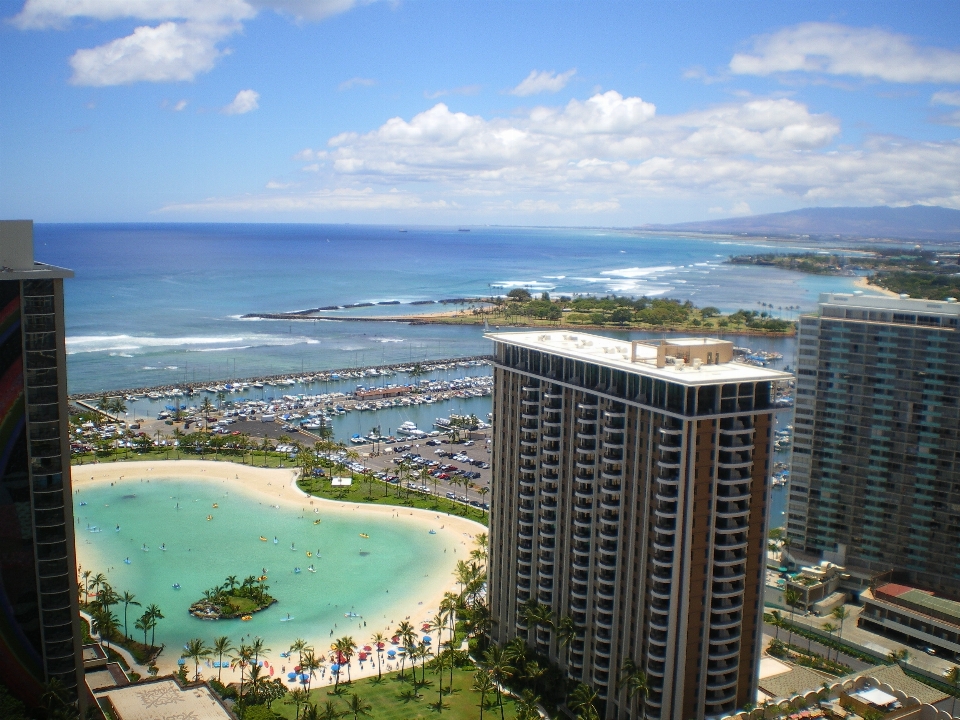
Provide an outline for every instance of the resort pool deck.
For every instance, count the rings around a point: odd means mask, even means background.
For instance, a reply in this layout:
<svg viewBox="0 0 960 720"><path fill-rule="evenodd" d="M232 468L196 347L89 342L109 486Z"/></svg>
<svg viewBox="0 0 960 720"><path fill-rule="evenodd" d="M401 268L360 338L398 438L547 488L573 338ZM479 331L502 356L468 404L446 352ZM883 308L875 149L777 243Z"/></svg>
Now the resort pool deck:
<svg viewBox="0 0 960 720"><path fill-rule="evenodd" d="M467 559L477 533L487 531L482 525L458 517L407 508L337 503L307 496L295 487L296 471L265 469L214 461L147 461L73 467L75 528L78 562L82 568L104 573L116 592L131 591L142 606L157 603L165 617L156 628L156 643L166 645L158 663L162 673L174 670L185 641L198 636L209 645L215 636L226 635L237 645L259 635L270 650L265 656L271 667L295 664L280 657L299 636L323 654L334 639L350 634L361 648L378 631L388 636L406 618L417 627L436 612L444 592L456 588L453 573L457 561ZM270 594L279 601L248 620L202 620L189 615L188 608L208 589L235 575L238 579L265 574ZM126 622L135 638L134 622L143 609L131 605ZM353 677L375 672L368 662L362 673L354 662ZM114 608L123 628L123 603ZM239 680L239 675L227 670L223 680ZM213 678L218 670L210 668L205 675Z"/></svg>

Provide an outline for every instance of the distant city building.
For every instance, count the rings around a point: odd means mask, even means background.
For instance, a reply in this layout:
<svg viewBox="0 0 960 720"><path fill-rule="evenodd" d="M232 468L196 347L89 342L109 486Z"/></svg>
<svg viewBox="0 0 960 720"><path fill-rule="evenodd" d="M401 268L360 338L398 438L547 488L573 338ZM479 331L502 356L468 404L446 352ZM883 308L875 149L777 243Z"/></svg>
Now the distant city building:
<svg viewBox="0 0 960 720"><path fill-rule="evenodd" d="M494 343L494 426L489 588L493 640L501 644L519 636L577 680L593 687L604 701L603 719L687 720L725 714L756 700L761 633L766 526L772 457L773 392L776 383L792 378L784 373L733 361L733 343L708 338L676 339L661 343L632 342L586 334L519 332L487 335ZM630 660L647 675L650 691L644 702L617 689L620 670ZM555 622L571 617L577 632L568 647L550 622L524 621L531 602L546 606Z"/></svg>
<svg viewBox="0 0 960 720"><path fill-rule="evenodd" d="M794 441L786 527L791 549L836 563L865 578L891 570L903 581L954 596L960 595L960 331L960 304L951 299L945 302L845 294L822 294L817 314L801 316Z"/></svg>
<svg viewBox="0 0 960 720"><path fill-rule="evenodd" d="M0 223L0 672L6 685L28 705L37 706L45 684L56 679L75 698L83 681L70 472L64 338L63 281L73 272L33 261L32 221L4 221ZM86 690L79 692L81 704L86 702Z"/></svg>

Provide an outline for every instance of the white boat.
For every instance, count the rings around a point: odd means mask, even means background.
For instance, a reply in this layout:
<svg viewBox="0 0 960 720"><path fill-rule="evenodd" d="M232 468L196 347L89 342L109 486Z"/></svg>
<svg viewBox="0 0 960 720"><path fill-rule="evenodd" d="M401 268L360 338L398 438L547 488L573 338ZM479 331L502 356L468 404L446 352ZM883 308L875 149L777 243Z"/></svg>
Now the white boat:
<svg viewBox="0 0 960 720"><path fill-rule="evenodd" d="M397 430L398 434L410 437L423 437L426 433L417 428L416 424L411 421L406 421L399 426Z"/></svg>

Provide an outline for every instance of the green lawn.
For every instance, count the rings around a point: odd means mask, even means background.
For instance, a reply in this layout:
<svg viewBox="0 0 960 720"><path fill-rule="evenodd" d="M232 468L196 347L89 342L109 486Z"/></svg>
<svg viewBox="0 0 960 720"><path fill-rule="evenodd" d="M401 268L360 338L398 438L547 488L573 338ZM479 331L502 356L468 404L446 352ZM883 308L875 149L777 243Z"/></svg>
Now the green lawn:
<svg viewBox="0 0 960 720"><path fill-rule="evenodd" d="M369 482L362 476L354 474L352 486L332 488L329 478L305 478L298 481L298 485L302 490L318 497L348 502L390 505L425 509L458 515L487 525L487 511L433 495L414 491L399 487L399 499L397 486L374 479Z"/></svg>
<svg viewBox="0 0 960 720"><path fill-rule="evenodd" d="M413 686L409 666L403 680L399 679L396 672L385 675L379 684L376 678L359 680L347 686L341 682L342 693L339 697L332 694L332 685L312 690L309 701L322 707L327 700L335 702L342 711L347 711L350 696L355 693L372 706L369 720L422 720L428 718L447 718L451 720L475 720L480 717L480 695L472 690L475 669L454 670L454 691L448 694L449 670L445 673L442 715L437 708L438 693L437 676L427 669L427 684L419 686L419 698L413 697ZM284 718L294 720L294 706L285 704L289 696L273 704L272 709ZM496 693L488 694L484 718L495 720L501 716L496 703ZM513 701L504 696L504 717L512 720L516 714ZM353 718L350 713L345 718Z"/></svg>
<svg viewBox="0 0 960 720"><path fill-rule="evenodd" d="M345 488L332 488L329 477L317 478L308 477L298 481L299 488L318 497L346 502L378 504L418 508L462 516L487 525L487 511L444 498L403 488L399 488L374 478L369 481L362 475L353 475L353 484ZM72 457L72 465L129 461L179 459L176 451L154 451L142 453L131 451L126 455L122 452L116 455L100 456L94 460L93 454L76 455ZM264 464L263 453L246 454L244 464L259 467L279 468L296 468L295 464L283 454L269 453ZM203 456L187 453L180 453L180 459L213 461L215 456L212 452ZM222 454L216 458L221 461L241 463L240 455Z"/></svg>

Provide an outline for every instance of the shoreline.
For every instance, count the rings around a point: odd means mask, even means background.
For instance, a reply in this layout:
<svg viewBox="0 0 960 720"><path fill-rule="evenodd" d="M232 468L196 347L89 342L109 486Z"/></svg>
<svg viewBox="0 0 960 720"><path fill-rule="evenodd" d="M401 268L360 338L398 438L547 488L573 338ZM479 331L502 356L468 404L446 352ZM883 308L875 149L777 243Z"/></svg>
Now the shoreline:
<svg viewBox="0 0 960 720"><path fill-rule="evenodd" d="M474 549L476 533L487 532L487 527L468 519L453 515L439 515L434 511L402 507L348 503L311 496L296 487L298 470L258 468L219 461L171 460L167 461L140 461L78 466L72 468L74 490L117 482L134 482L141 479L164 478L194 479L200 482L228 482L249 495L261 497L297 510L306 511L309 505L323 505L326 512L344 515L362 511L379 520L406 515L405 520L432 527L440 517L450 535L450 539L465 547L467 553ZM360 647L370 644L369 638L379 630L390 638L400 619L407 619L416 626L436 613L445 593L458 589L455 580L451 574L447 579L425 584L419 604L411 606L403 602L388 607L386 614L394 619L387 627L378 627L377 619L369 618L369 627L363 629L363 637L344 628L343 634L352 634ZM320 657L326 658L330 641L318 628L304 636ZM161 674L176 672L178 657L168 649L156 662ZM368 661L358 666L351 665L351 676L357 678L376 674L377 668ZM289 659L278 656L286 648L275 648L264 656L270 666L284 667ZM224 685L241 680L239 673L230 667L222 671ZM321 687L333 682L328 672L323 679L318 678L313 687ZM215 677L218 670L210 665L207 679ZM78 564L84 552L81 546L77 545ZM92 552L82 558L89 561Z"/></svg>
<svg viewBox="0 0 960 720"><path fill-rule="evenodd" d="M868 283L869 277L859 277L855 280L854 284L857 288L880 294L887 297L897 298L901 297L898 293L876 285Z"/></svg>

